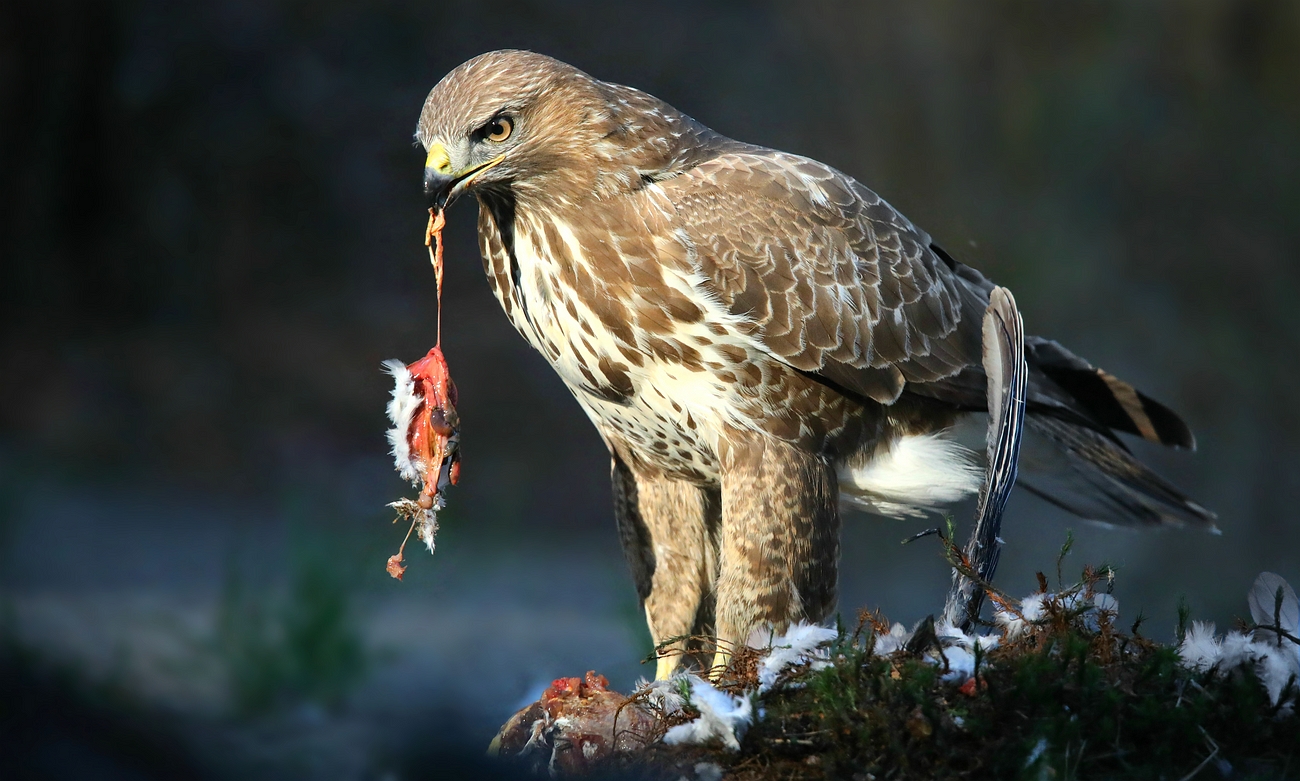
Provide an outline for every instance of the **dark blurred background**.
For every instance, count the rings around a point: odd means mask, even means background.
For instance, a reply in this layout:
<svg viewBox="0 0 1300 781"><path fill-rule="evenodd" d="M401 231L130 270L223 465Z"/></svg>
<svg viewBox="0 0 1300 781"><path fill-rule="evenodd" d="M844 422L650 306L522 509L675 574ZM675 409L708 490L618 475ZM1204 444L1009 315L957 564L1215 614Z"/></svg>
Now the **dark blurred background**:
<svg viewBox="0 0 1300 781"><path fill-rule="evenodd" d="M1196 617L1230 624L1257 572L1272 569L1300 585L1300 415L1293 400L1300 371L1300 4L1283 0L1124 3L937 2L659 3L550 2L96 2L11 0L0 7L0 565L5 690L0 700L6 766L32 777L420 778L445 746L481 747L512 709L551 678L597 668L626 690L650 648L614 535L604 446L557 378L509 327L480 274L471 203L450 212L445 350L461 392L465 465L433 557L412 547L405 583L387 580L382 563L402 539L383 504L406 494L385 453L386 358L417 359L434 341L434 281L423 246L422 155L411 139L425 93L457 63L493 48L528 47L657 95L727 135L831 162L879 192L956 255L1015 291L1031 332L1052 336L1187 415L1200 440L1197 455L1134 449L1220 516L1223 535L1106 530L1079 524L1026 495L1012 497L1000 584L1029 594L1073 528L1067 580L1088 563L1114 563L1122 614L1169 641L1182 597ZM846 521L841 610L875 607L907 625L938 608L948 577L935 543L898 544L928 524L852 515Z"/></svg>

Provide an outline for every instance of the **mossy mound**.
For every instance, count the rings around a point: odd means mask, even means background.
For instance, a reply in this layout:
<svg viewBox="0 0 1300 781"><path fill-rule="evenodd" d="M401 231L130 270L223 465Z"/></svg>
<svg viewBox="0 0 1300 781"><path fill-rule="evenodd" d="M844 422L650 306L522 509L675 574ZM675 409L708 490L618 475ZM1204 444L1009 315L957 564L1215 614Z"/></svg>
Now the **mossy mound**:
<svg viewBox="0 0 1300 781"><path fill-rule="evenodd" d="M1176 650L1129 634L1106 637L1072 627L993 650L981 663L976 677L961 685L941 682L942 669L916 658L884 658L871 654L868 642L845 641L835 651L832 667L807 674L803 687L785 687L765 701L766 714L745 736L741 752L726 763L736 779L799 778L1100 778L1181 779L1196 770L1236 778L1283 778L1300 774L1300 716L1281 712L1248 667L1225 676L1185 669Z"/></svg>
<svg viewBox="0 0 1300 781"><path fill-rule="evenodd" d="M1300 778L1300 729L1296 681L1291 679L1275 703L1249 663L1230 670L1188 668L1177 648L1142 637L1140 626L1116 627L1113 613L1069 606L1083 601L1053 597L1044 600L1045 610L1014 639L1004 638L996 648L976 655L974 675L947 676L938 638L922 629L902 649L887 655L876 653L877 641L888 629L876 616L863 615L856 631L842 631L830 649L828 665L805 665L783 675L783 684L760 697L761 715L745 734L739 751L656 745L639 754L614 756L610 769L621 777L762 779L1174 779L1197 778L1264 779ZM720 689L747 690L745 670L724 676ZM1089 574L1074 593L1091 592L1097 576Z"/></svg>

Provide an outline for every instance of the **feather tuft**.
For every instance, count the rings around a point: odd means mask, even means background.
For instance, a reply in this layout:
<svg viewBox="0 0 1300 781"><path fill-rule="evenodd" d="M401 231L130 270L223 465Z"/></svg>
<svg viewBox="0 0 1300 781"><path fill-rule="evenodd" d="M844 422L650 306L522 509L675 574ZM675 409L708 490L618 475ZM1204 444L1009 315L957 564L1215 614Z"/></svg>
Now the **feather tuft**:
<svg viewBox="0 0 1300 781"><path fill-rule="evenodd" d="M719 740L727 750L738 751L740 747L739 741L753 720L753 705L749 697L732 695L722 692L706 681L696 676L689 675L690 705L700 713L699 717L687 723L674 726L668 730L664 737L664 743L671 745L691 744L702 745Z"/></svg>
<svg viewBox="0 0 1300 781"><path fill-rule="evenodd" d="M411 424L424 401L417 392L413 375L401 361L393 359L382 362L382 366L394 379L395 385L386 411L392 425L387 434L396 469L403 479L418 485L421 481L422 467L412 457L408 437Z"/></svg>

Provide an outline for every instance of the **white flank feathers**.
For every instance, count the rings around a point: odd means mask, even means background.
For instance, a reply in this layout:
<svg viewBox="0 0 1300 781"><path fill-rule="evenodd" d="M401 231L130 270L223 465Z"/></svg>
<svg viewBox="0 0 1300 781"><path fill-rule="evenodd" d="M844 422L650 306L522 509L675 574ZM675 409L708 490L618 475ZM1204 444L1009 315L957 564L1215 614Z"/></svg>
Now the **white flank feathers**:
<svg viewBox="0 0 1300 781"><path fill-rule="evenodd" d="M670 728L664 737L664 742L669 745L690 744L706 744L716 740L729 750L740 750L739 741L753 720L753 705L749 697L737 697L720 691L698 676L689 675L691 705L701 714L695 720Z"/></svg>
<svg viewBox="0 0 1300 781"><path fill-rule="evenodd" d="M984 478L984 471L977 465L975 455L966 447L940 433L900 437L888 450L863 463L846 462L840 465L838 475L843 497L848 502L875 513L892 516L919 515L924 511L959 500L979 490Z"/></svg>
<svg viewBox="0 0 1300 781"><path fill-rule="evenodd" d="M395 383L391 400L386 408L392 427L387 431L387 436L396 468L401 478L417 485L421 480L420 465L412 459L407 437L411 423L422 402L421 398L416 394L413 376L400 360L385 360L382 365L385 370L394 377Z"/></svg>

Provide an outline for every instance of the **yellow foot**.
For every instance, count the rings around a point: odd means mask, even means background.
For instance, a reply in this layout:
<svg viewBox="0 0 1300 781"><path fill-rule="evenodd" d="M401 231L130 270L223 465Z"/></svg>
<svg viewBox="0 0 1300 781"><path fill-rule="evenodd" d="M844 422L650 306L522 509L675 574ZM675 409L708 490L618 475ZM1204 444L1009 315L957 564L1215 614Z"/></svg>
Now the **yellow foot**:
<svg viewBox="0 0 1300 781"><path fill-rule="evenodd" d="M661 656L657 658L656 667L656 680L666 680L670 678L678 666L681 657L676 654L666 656Z"/></svg>
<svg viewBox="0 0 1300 781"><path fill-rule="evenodd" d="M731 654L722 650L718 650L715 654L708 676L710 681L716 682L721 678L727 667L730 661Z"/></svg>

